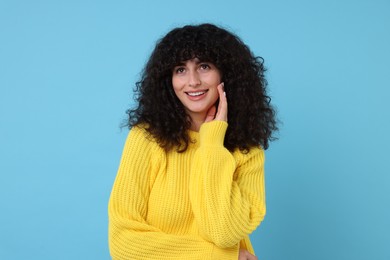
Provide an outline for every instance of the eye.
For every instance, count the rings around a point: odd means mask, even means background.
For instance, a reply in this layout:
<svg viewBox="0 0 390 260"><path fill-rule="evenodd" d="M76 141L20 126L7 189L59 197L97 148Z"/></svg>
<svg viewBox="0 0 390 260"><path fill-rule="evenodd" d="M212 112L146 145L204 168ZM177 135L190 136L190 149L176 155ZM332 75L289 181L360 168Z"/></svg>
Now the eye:
<svg viewBox="0 0 390 260"><path fill-rule="evenodd" d="M206 63L202 63L201 65L200 63L200 67L199 65L200 69L205 70L207 70L211 68L211 66L210 65Z"/></svg>
<svg viewBox="0 0 390 260"><path fill-rule="evenodd" d="M184 67L176 67L174 70L175 73L178 74L184 73L185 69Z"/></svg>

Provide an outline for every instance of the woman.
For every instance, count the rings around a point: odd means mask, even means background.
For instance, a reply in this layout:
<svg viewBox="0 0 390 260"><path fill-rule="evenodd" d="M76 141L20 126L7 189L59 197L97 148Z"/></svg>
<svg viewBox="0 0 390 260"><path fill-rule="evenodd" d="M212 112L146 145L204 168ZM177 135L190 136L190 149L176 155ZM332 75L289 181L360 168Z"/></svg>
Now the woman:
<svg viewBox="0 0 390 260"><path fill-rule="evenodd" d="M109 202L109 242L111 256L115 259L256 259L248 236L261 222L265 214L264 171L264 151L272 137L272 133L277 130L274 110L266 93L266 83L262 59L254 56L246 45L233 34L210 23L173 29L158 42L144 70L136 89L138 105L135 109L128 111L129 119L127 124L131 130L127 138L119 168Z"/></svg>

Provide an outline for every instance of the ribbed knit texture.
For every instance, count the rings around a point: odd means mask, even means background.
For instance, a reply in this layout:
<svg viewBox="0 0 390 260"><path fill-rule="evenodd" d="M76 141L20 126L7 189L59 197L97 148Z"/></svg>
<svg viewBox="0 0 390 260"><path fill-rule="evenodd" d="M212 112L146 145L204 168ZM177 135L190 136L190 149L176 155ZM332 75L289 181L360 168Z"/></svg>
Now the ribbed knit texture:
<svg viewBox="0 0 390 260"><path fill-rule="evenodd" d="M238 259L239 248L243 247L253 252L248 236L261 222L265 214L264 171L264 154L261 148L253 148L246 154L236 151L231 153L222 145L227 127L227 123L222 121L213 121L202 125L199 133L190 131L190 136L193 141L184 153L173 151L166 153L148 134L142 127L134 127L129 133L109 202L109 240L110 252L113 259Z"/></svg>

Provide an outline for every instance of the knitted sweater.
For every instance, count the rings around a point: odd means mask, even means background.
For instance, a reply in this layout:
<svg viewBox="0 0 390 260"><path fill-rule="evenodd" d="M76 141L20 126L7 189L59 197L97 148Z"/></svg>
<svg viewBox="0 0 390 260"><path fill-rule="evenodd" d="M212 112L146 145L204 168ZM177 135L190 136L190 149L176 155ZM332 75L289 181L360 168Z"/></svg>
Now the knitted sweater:
<svg viewBox="0 0 390 260"><path fill-rule="evenodd" d="M133 127L127 138L118 171L109 202L109 244L112 259L232 259L237 260L240 246L254 253L248 236L261 222L265 214L264 171L264 151L259 148L253 148L247 153L243 153L238 150L232 153L223 146L227 123L223 121L212 121L202 125L199 132L188 131L192 141L187 150L182 153L164 151L142 127Z"/></svg>

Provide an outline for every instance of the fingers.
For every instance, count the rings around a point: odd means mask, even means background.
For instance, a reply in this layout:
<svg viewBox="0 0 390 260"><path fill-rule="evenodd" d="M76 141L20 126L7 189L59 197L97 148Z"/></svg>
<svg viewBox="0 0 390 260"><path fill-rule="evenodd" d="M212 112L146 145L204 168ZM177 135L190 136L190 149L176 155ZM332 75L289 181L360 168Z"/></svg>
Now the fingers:
<svg viewBox="0 0 390 260"><path fill-rule="evenodd" d="M219 101L217 113L214 120L227 121L227 118L228 108L226 94L224 90L224 83L222 83L217 86L217 87L219 95Z"/></svg>

